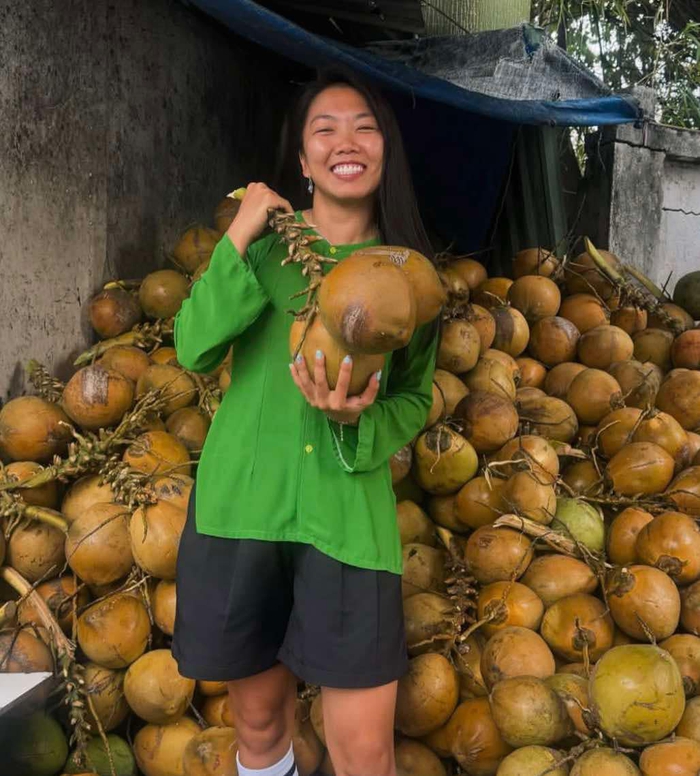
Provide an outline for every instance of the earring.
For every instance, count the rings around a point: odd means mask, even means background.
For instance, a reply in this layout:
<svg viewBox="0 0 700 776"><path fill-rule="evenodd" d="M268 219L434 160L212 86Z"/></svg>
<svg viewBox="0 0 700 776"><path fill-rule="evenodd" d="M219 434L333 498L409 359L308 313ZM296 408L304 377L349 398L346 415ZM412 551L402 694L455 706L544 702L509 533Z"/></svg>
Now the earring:
<svg viewBox="0 0 700 776"><path fill-rule="evenodd" d="M314 185L313 181L311 177L309 177L308 180L308 191L311 195L312 194L314 189Z"/></svg>

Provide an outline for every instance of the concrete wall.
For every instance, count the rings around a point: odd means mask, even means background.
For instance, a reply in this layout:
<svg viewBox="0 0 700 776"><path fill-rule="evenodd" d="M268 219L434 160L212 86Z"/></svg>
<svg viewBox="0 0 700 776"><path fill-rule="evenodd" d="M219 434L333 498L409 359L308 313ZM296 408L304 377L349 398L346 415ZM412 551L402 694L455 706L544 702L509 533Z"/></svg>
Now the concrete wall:
<svg viewBox="0 0 700 776"><path fill-rule="evenodd" d="M602 132L599 143L589 145L592 173L586 196L586 214L581 232L593 235L601 247L608 247L625 262L632 264L661 286L673 275L667 290L672 291L676 281L685 273L700 269L700 132L650 124L640 129L627 125Z"/></svg>
<svg viewBox="0 0 700 776"><path fill-rule="evenodd" d="M138 277L166 262L166 255L178 233L192 221L211 222L214 205L230 189L252 179L267 179L271 174L287 83L281 63L174 0L26 0L0 0L0 357L0 398L24 391L23 366L29 358L37 358L65 378L71 373L70 362L94 337L85 317L85 302L110 277Z"/></svg>

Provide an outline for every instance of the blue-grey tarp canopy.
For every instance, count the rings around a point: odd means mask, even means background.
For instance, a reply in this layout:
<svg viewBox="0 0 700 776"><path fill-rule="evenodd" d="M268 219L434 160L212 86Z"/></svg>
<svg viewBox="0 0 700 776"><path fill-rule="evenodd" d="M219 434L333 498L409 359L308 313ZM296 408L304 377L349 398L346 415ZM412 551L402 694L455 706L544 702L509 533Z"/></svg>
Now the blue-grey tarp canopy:
<svg viewBox="0 0 700 776"><path fill-rule="evenodd" d="M392 100L401 124L421 205L427 217L440 233L466 251L483 246L510 161L513 133L519 125L597 126L638 121L643 115L633 98L612 94L602 83L530 26L475 35L382 42L362 49L316 35L250 0L187 0L241 36L311 68L345 65L382 86Z"/></svg>

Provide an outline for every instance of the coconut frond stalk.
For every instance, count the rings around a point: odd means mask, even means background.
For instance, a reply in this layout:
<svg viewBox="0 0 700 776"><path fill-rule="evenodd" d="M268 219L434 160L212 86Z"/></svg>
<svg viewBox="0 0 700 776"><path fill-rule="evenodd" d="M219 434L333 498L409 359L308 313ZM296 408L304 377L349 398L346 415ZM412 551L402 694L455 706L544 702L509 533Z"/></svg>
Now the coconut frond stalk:
<svg viewBox="0 0 700 776"><path fill-rule="evenodd" d="M83 434L71 429L75 440L68 446L68 454L65 458L55 457L53 462L34 475L19 482L6 481L0 483L0 492L37 487L55 480L64 481L98 469L108 461L118 448L131 444L140 433L149 416L160 411L165 403L161 389L143 395L115 428L108 431L101 429L97 432L87 432Z"/></svg>
<svg viewBox="0 0 700 776"><path fill-rule="evenodd" d="M100 484L106 483L110 486L114 494L115 501L125 505L131 509L146 504L155 504L157 500L152 484L153 476L133 469L117 455L113 455L99 471L100 479Z"/></svg>
<svg viewBox="0 0 700 776"><path fill-rule="evenodd" d="M103 286L103 290L118 289L129 291L136 290L140 287L142 280L140 279L118 279L106 282Z"/></svg>
<svg viewBox="0 0 700 776"><path fill-rule="evenodd" d="M436 530L441 541L447 550L448 556L446 564L447 572L445 583L447 587L447 592L455 611L455 624L457 636L457 641L464 641L468 637L464 635L464 629L476 620L475 614L477 610L477 583L474 577L469 573L463 554L452 532L444 527L437 526Z"/></svg>
<svg viewBox="0 0 700 776"><path fill-rule="evenodd" d="M18 493L0 492L0 516L8 519L8 530L22 519L37 520L53 526L66 533L68 529L68 523L61 513L50 508L31 505L23 501Z"/></svg>
<svg viewBox="0 0 700 776"><path fill-rule="evenodd" d="M48 369L43 364L32 358L27 365L26 370L29 380L40 396L44 399L52 403L57 403L61 399L64 387L64 383L51 375Z"/></svg>
<svg viewBox="0 0 700 776"><path fill-rule="evenodd" d="M187 371L187 373L192 379L197 387L198 395L198 407L212 420L221 403L222 397L222 393L218 385L218 380L209 376Z"/></svg>
<svg viewBox="0 0 700 776"><path fill-rule="evenodd" d="M164 338L171 336L173 332L174 323L172 318L157 320L151 323L138 324L131 330L113 338L100 341L77 357L73 365L79 367L93 362L111 348L118 346L135 346L147 350L151 349L161 344Z"/></svg>
<svg viewBox="0 0 700 776"><path fill-rule="evenodd" d="M298 318L305 320L305 327L294 355L294 359L301 348L307 331L317 312L316 296L324 275L324 265L336 265L338 260L324 257L312 251L309 247L323 238L316 235L303 234L305 230L312 229L313 225L297 221L295 214L275 209L269 212L269 227L278 234L287 245L288 255L282 262L282 266L292 263L302 264L302 275L308 279L308 287L290 298L306 296L304 306L298 311L289 311ZM242 200L246 192L245 188L239 188L227 195L233 199Z"/></svg>

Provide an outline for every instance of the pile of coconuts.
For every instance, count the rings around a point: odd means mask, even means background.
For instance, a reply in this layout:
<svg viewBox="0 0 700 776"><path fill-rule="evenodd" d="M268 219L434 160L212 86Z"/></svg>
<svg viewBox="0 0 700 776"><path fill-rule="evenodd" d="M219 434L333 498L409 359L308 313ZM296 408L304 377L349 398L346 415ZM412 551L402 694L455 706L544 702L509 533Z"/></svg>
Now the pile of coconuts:
<svg viewBox="0 0 700 776"><path fill-rule="evenodd" d="M700 768L700 509L700 346L698 283L681 278L675 303L634 282L616 256L592 248L564 262L544 249L523 250L513 259L512 278L492 277L472 258L440 257L437 275L419 254L392 246L361 251L329 271L319 289L317 315L291 324L290 347L308 357L323 349L331 380L345 354L352 353L359 392L388 352L407 343L416 327L442 311L443 318L431 413L424 430L390 460L404 560L403 591L410 671L399 683L396 720L396 755L398 776L533 776L697 773ZM0 672L53 670L70 678L39 712L0 733L12 774L38 776L76 773L123 776L219 776L235 774L236 736L223 682L195 682L179 675L170 651L176 592L175 561L196 465L215 408L236 370L231 355L211 375L193 375L177 364L170 323L239 206L229 197L217 207L215 229L198 226L186 230L172 253L177 269L160 270L139 281L115 281L89 302L89 317L100 339L65 386L41 371L36 376L37 394L10 400L0 411L0 511L4 525L0 540ZM321 695L300 686L294 744L300 774L334 776L324 737ZM157 393L157 409L139 413L140 402ZM372 282L344 282L366 274ZM373 293L384 283L391 296Z"/></svg>

